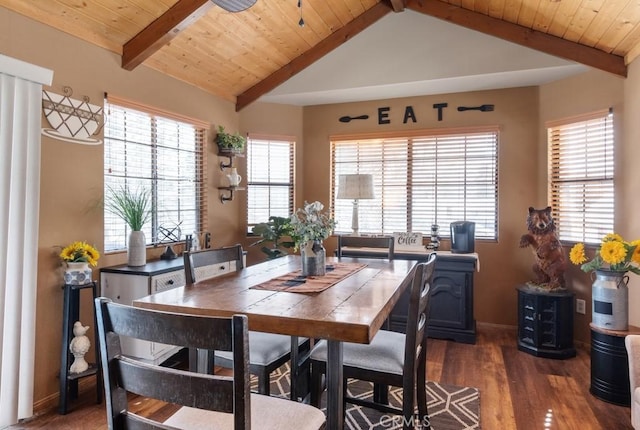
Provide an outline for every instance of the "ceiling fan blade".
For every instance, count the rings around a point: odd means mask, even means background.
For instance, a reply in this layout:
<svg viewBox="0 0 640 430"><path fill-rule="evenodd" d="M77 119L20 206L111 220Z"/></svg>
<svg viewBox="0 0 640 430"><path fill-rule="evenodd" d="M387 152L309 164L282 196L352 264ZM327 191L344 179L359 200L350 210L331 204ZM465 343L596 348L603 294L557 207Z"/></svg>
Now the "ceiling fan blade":
<svg viewBox="0 0 640 430"><path fill-rule="evenodd" d="M229 12L240 12L245 10L249 8L255 4L257 0L210 0L215 4Z"/></svg>

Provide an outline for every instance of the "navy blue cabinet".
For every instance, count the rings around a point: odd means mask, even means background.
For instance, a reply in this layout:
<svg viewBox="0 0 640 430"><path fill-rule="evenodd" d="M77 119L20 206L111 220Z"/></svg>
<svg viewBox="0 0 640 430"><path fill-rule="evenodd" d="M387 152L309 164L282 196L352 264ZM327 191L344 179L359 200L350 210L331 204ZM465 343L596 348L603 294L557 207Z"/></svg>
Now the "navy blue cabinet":
<svg viewBox="0 0 640 430"><path fill-rule="evenodd" d="M518 293L518 349L533 355L540 357L562 359L573 357L577 354L573 344L573 304L574 294L568 291L551 292L530 287L526 285L517 286Z"/></svg>
<svg viewBox="0 0 640 430"><path fill-rule="evenodd" d="M429 315L427 335L433 338L448 339L465 343L476 343L476 322L474 316L474 288L473 277L476 270L477 254L453 254L439 251L436 261L429 302ZM406 314L408 307L408 293L405 293L392 312L389 319L389 328L394 331L404 332L407 318ZM395 259L409 259L426 260L426 254L422 255L413 253L407 254L395 252Z"/></svg>

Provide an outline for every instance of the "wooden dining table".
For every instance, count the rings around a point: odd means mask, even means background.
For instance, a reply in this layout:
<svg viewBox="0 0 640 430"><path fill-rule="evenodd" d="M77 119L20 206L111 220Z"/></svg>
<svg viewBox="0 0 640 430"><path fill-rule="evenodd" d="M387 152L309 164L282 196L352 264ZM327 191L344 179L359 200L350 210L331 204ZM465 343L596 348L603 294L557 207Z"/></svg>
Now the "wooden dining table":
<svg viewBox="0 0 640 430"><path fill-rule="evenodd" d="M327 368L327 430L343 429L344 423L343 388L343 342L370 343L410 283L410 274L417 261L356 258L327 257L327 265L343 262L364 264L363 268L345 277L324 291L315 293L300 293L291 288L287 291L276 291L261 289L255 287L300 269L301 261L299 256L291 255L250 266L239 271L181 287L157 293L135 300L133 306L158 310L202 315L230 317L235 314L247 314L250 330L327 340L328 347Z"/></svg>

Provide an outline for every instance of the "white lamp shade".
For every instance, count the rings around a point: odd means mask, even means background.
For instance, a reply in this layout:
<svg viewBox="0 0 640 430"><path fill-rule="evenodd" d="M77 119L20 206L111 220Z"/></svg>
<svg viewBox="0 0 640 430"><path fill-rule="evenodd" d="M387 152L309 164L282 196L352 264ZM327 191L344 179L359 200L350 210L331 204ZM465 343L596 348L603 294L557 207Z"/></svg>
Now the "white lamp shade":
<svg viewBox="0 0 640 430"><path fill-rule="evenodd" d="M339 182L337 198L340 199L374 199L373 180L373 176L370 174L347 174L345 175L339 175Z"/></svg>

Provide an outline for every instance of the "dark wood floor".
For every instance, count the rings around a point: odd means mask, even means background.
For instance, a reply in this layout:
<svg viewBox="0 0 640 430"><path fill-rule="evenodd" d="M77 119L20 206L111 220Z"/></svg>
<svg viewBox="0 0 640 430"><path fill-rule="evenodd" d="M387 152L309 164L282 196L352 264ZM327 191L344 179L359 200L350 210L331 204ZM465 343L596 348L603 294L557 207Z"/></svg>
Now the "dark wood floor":
<svg viewBox="0 0 640 430"><path fill-rule="evenodd" d="M434 339L429 340L428 365L428 378L442 383L476 387L480 389L481 425L484 430L520 429L525 430L549 429L584 430L590 429L615 430L631 429L629 408L618 406L600 400L589 394L590 376L590 364L589 351L579 347L577 357L566 360L558 360L538 358L517 350L515 329L485 325L478 325L478 344L470 345ZM104 405L95 405L95 389L84 395L67 415L62 416L53 411L11 428L18 429L66 429L70 430L91 429L106 429ZM140 398L135 408L146 414L163 413L162 406L155 402Z"/></svg>

